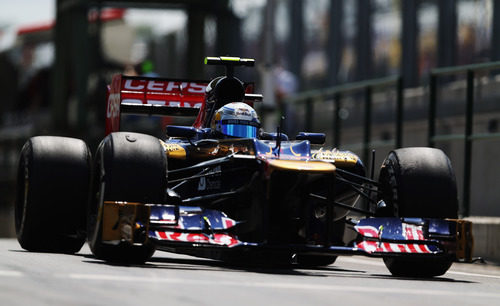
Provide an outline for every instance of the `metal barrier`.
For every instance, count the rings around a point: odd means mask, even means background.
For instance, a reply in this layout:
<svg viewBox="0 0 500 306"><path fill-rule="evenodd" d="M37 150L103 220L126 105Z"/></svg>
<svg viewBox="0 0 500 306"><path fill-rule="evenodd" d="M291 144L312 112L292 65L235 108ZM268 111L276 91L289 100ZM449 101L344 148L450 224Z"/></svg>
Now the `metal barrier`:
<svg viewBox="0 0 500 306"><path fill-rule="evenodd" d="M470 210L470 201L472 150L472 144L473 140L500 138L500 133L477 134L473 134L474 100L474 85L475 73L482 71L488 71L496 69L500 69L500 62L490 62L486 63L451 67L439 68L431 70L430 76L429 91L428 140L428 146L434 147L437 141L445 141L461 139L465 139L464 150L464 170L463 193L463 205L461 215L465 216L469 216ZM437 87L438 77L443 76L460 74L466 72L466 99L465 122L465 129L464 134L436 135L436 121L437 99Z"/></svg>
<svg viewBox="0 0 500 306"><path fill-rule="evenodd" d="M305 129L310 132L312 129L314 106L314 100L325 100L333 97L334 105L332 142L335 147L341 146L341 131L342 127L341 123L340 112L343 95L355 92L363 92L364 96L363 145L362 143L363 158L366 164L370 156L370 148L372 144L371 135L371 131L372 123L371 119L372 115L372 97L374 89L383 87L396 86L396 104L395 135L394 146L397 148L402 147L403 123L403 85L401 76L394 76L385 78L375 79L353 83L322 89L314 90L303 92L287 99L286 103L303 103L305 107Z"/></svg>

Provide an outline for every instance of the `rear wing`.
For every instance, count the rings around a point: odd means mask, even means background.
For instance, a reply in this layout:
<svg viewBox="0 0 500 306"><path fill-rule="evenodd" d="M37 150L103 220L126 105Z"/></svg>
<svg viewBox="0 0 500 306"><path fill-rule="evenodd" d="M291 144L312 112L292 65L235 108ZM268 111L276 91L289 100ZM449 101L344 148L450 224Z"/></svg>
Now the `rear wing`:
<svg viewBox="0 0 500 306"><path fill-rule="evenodd" d="M111 84L108 88L108 92L106 110L106 135L120 130L121 113L172 116L189 116L196 117L204 102L205 92L208 81L157 78L145 77L136 77L120 75L114 75Z"/></svg>
<svg viewBox="0 0 500 306"><path fill-rule="evenodd" d="M108 88L106 101L106 118L105 131L106 135L120 130L120 126L121 114L139 114L169 116L181 116L196 117L203 108L205 101L205 92L209 81L198 80L171 79L152 77L139 77L120 75L114 75L111 84ZM245 102L253 106L253 102L262 101L262 95L258 94L253 94L254 88L254 83L244 83L245 91Z"/></svg>

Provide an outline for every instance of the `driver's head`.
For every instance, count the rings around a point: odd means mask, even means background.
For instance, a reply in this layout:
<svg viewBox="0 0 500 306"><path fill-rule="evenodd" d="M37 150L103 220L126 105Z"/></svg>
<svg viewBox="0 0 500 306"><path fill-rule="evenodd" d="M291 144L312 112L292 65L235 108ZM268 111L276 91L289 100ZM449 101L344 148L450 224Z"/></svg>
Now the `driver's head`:
<svg viewBox="0 0 500 306"><path fill-rule="evenodd" d="M211 125L212 130L217 134L223 136L239 138L252 138L257 137L258 130L260 129L260 122L255 110L246 103L238 102L234 102L225 105L216 111L213 117Z"/></svg>

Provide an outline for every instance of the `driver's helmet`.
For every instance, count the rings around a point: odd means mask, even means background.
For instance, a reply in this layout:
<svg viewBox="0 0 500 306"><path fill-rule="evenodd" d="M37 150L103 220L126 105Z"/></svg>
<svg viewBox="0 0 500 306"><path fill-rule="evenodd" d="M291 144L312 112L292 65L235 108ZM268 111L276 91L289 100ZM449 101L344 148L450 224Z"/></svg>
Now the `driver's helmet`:
<svg viewBox="0 0 500 306"><path fill-rule="evenodd" d="M252 138L257 137L258 130L260 129L260 122L256 112L252 107L245 103L241 102L234 102L225 105L216 111L213 117L211 125L212 130L217 134L224 136L240 138Z"/></svg>

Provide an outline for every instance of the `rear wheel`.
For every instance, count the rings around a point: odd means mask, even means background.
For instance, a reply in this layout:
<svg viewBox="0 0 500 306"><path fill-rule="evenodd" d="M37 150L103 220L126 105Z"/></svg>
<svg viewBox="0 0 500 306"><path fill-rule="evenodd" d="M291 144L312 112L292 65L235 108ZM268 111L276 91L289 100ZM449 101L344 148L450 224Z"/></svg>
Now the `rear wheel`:
<svg viewBox="0 0 500 306"><path fill-rule="evenodd" d="M98 258L110 261L140 263L149 259L154 253L154 246L147 240L141 245L131 245L125 242L115 245L106 244L102 242L102 217L98 212L104 201L122 201L146 203L162 203L165 199L165 192L167 184L167 157L158 139L148 135L126 132L112 133L102 141L97 150L96 157L92 196L90 203L88 218L88 241L92 252Z"/></svg>
<svg viewBox="0 0 500 306"><path fill-rule="evenodd" d="M29 139L22 148L17 177L17 194L15 206L15 223L17 238L21 246L28 251L67 253L74 253L80 250L85 241L86 208L88 199L91 171L91 155L87 146L82 140L63 137L40 136Z"/></svg>
<svg viewBox="0 0 500 306"><path fill-rule="evenodd" d="M423 148L407 148L395 150L389 153L383 163L379 177L380 188L382 192L382 198L387 205L385 216L429 218L457 218L458 205L456 181L454 172L449 159L440 149ZM442 258L430 260L426 259L402 258L384 258L384 263L392 274L397 276L426 277L438 276L444 274L452 264L453 258Z"/></svg>

